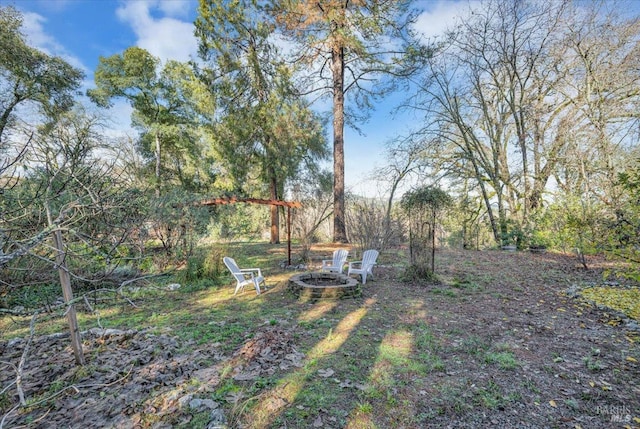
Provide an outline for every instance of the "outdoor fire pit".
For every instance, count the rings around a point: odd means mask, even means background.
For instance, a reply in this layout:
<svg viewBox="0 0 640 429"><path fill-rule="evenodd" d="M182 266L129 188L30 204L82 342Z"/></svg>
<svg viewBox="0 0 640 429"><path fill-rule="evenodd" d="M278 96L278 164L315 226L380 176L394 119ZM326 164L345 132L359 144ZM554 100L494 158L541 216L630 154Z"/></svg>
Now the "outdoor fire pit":
<svg viewBox="0 0 640 429"><path fill-rule="evenodd" d="M322 298L352 298L361 296L361 289L359 283L354 279L342 274L327 272L311 272L307 273L303 273L292 276L289 281L289 288L297 297Z"/></svg>

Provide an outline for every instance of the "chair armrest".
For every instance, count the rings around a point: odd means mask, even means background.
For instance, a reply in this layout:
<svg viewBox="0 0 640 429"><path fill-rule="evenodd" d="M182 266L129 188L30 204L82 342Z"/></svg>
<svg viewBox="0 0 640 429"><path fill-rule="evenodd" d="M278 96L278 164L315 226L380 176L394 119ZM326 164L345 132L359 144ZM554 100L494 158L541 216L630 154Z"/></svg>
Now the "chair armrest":
<svg viewBox="0 0 640 429"><path fill-rule="evenodd" d="M354 265L358 265L362 266L362 261L353 261L348 263L349 269L350 269L354 267Z"/></svg>
<svg viewBox="0 0 640 429"><path fill-rule="evenodd" d="M260 268L248 268L246 269L241 269L240 271L243 273L254 275L254 273L257 273L257 276L262 277L261 270Z"/></svg>
<svg viewBox="0 0 640 429"><path fill-rule="evenodd" d="M322 260L322 265L323 267L328 266L332 266L333 260Z"/></svg>

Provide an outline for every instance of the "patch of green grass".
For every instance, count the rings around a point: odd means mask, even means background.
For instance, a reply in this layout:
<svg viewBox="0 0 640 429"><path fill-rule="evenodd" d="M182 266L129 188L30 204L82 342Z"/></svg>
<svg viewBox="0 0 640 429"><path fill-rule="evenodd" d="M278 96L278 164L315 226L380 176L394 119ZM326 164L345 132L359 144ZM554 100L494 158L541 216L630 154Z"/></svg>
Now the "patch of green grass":
<svg viewBox="0 0 640 429"><path fill-rule="evenodd" d="M62 295L60 284L52 283L53 284L48 284L33 286L28 285L20 287L5 296L7 307L12 308L18 306L24 307L27 310L38 308L46 305L50 305L54 303L56 299Z"/></svg>
<svg viewBox="0 0 640 429"><path fill-rule="evenodd" d="M332 380L320 379L310 381L298 395L296 399L296 404L300 405L303 410L297 409L296 413L302 411L300 418L310 416L310 412L315 412L320 409L324 409L329 410L336 407L337 404L341 402L341 392L335 387L339 385Z"/></svg>
<svg viewBox="0 0 640 429"><path fill-rule="evenodd" d="M500 351L492 352L490 351L485 353L484 359L486 363L491 364L496 364L502 369L508 370L518 368L520 365L513 352L507 351Z"/></svg>
<svg viewBox="0 0 640 429"><path fill-rule="evenodd" d="M356 407L355 408L356 412L364 414L372 414L374 409L373 406L370 402L367 401L361 402L360 401L356 403Z"/></svg>
<svg viewBox="0 0 640 429"><path fill-rule="evenodd" d="M185 423L177 423L175 427L178 429L206 428L211 419L211 413L206 411L192 414L190 421Z"/></svg>
<svg viewBox="0 0 640 429"><path fill-rule="evenodd" d="M540 394L541 392L534 381L532 379L526 378L522 381L521 385L526 389L531 392L536 394Z"/></svg>
<svg viewBox="0 0 640 429"><path fill-rule="evenodd" d="M500 299L509 299L511 298L507 295L499 292L491 292L490 294L493 298Z"/></svg>
<svg viewBox="0 0 640 429"><path fill-rule="evenodd" d="M217 323L213 321L205 324L199 323L190 323L180 334L186 337L195 340L197 344L220 343L222 350L232 350L244 341L247 341L243 334L251 327L250 323L234 322L236 323Z"/></svg>
<svg viewBox="0 0 640 429"><path fill-rule="evenodd" d="M478 355L483 353L489 349L489 344L484 341L481 337L472 335L463 339L461 345L461 349L466 353L472 355Z"/></svg>
<svg viewBox="0 0 640 429"><path fill-rule="evenodd" d="M587 356L582 359L585 365L590 371L597 372L602 370L606 368L606 363L605 365L602 361L595 357L591 356Z"/></svg>
<svg viewBox="0 0 640 429"><path fill-rule="evenodd" d="M467 292L467 293L480 291L482 288L479 283L474 280L465 277L461 279L455 277L451 284L451 287Z"/></svg>
<svg viewBox="0 0 640 429"><path fill-rule="evenodd" d="M216 402L224 403L230 395L237 395L243 390L243 386L238 384L231 378L226 378L217 389L213 392L212 397Z"/></svg>
<svg viewBox="0 0 640 429"><path fill-rule="evenodd" d="M599 358L601 352L599 348L592 348L590 356L586 356L582 359L586 367L591 371L595 372L600 371L606 368L606 364L602 362Z"/></svg>
<svg viewBox="0 0 640 429"><path fill-rule="evenodd" d="M436 351L440 349L440 345L438 340L436 338L428 325L424 323L418 323L415 327L415 345L417 350L425 350Z"/></svg>
<svg viewBox="0 0 640 429"><path fill-rule="evenodd" d="M429 291L435 295L442 295L448 297L454 298L458 296L458 295L454 290L448 289L435 288Z"/></svg>
<svg viewBox="0 0 640 429"><path fill-rule="evenodd" d="M437 386L437 393L433 400L436 405L436 413L441 414L463 414L472 409L473 405L470 400L465 380L460 380L459 382L465 385L452 385L448 384Z"/></svg>
<svg viewBox="0 0 640 429"><path fill-rule="evenodd" d="M444 362L438 355L428 352L418 353L418 357L424 369L428 372L433 372L444 371L446 367Z"/></svg>
<svg viewBox="0 0 640 429"><path fill-rule="evenodd" d="M476 390L473 397L475 403L482 407L490 409L505 408L508 404L519 400L521 396L515 393L504 392L502 388L493 381L489 381L486 386L481 387Z"/></svg>

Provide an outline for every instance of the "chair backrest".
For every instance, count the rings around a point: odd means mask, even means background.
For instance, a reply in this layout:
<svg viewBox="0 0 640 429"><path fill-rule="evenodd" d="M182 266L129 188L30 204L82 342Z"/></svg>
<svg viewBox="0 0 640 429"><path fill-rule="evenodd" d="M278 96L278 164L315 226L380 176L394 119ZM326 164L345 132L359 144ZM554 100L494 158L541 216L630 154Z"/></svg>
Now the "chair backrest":
<svg viewBox="0 0 640 429"><path fill-rule="evenodd" d="M238 281L243 281L244 279L244 275L243 275L234 259L230 257L224 257L223 260L224 263L233 275Z"/></svg>
<svg viewBox="0 0 640 429"><path fill-rule="evenodd" d="M368 250L364 251L362 259L362 268L366 268L371 267L375 265L379 252L374 249L370 249L372 250Z"/></svg>
<svg viewBox="0 0 640 429"><path fill-rule="evenodd" d="M348 256L348 251L344 249L339 249L334 251L333 256L333 266L334 266L342 268L342 267L345 263Z"/></svg>

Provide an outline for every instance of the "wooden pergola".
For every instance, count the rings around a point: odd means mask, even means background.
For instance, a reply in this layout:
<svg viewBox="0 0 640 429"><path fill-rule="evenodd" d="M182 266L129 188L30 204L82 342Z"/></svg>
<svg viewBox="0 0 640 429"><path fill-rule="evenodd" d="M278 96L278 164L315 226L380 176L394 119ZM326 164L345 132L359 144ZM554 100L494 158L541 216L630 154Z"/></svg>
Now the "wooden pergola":
<svg viewBox="0 0 640 429"><path fill-rule="evenodd" d="M195 206L201 206L222 205L240 203L258 204L265 205L287 207L287 257L288 265L291 265L291 208L302 208L302 202L292 201L275 200L265 199L249 198L227 197L221 197L219 198L208 199L192 204Z"/></svg>

